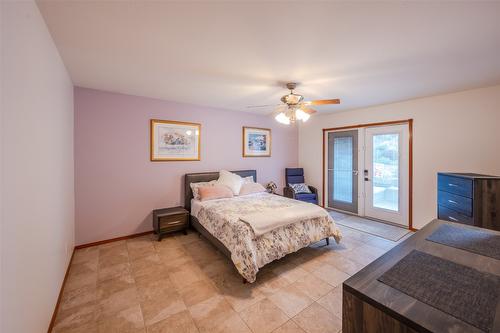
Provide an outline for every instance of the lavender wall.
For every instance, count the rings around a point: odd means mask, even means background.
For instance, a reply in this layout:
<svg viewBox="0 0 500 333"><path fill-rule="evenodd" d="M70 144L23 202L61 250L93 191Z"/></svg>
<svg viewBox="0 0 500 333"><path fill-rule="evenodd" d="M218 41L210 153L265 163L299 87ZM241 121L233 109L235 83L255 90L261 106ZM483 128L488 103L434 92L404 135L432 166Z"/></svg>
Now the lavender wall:
<svg viewBox="0 0 500 333"><path fill-rule="evenodd" d="M80 88L75 88L75 162L76 244L82 244L151 230L151 210L155 208L183 205L183 190L182 177L185 173L211 171L216 171L222 168L231 170L244 169L256 169L259 182L275 181L281 189L284 181L284 168L298 165L298 133L296 127L281 125L268 116L214 109L147 98ZM149 122L151 118L202 123L201 140L201 161L177 162L150 162L149 157ZM272 128L272 157L242 158L242 126Z"/></svg>

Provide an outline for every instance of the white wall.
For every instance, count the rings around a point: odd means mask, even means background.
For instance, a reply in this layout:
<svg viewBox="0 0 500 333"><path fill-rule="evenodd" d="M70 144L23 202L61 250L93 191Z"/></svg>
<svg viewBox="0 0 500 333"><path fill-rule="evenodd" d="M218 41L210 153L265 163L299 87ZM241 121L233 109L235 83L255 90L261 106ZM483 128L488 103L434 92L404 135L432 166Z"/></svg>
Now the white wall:
<svg viewBox="0 0 500 333"><path fill-rule="evenodd" d="M414 118L413 140L414 173L413 184L413 227L420 228L436 217L436 173L440 171L473 172L500 175L500 86L484 88L384 105L313 117L299 128L299 164L305 168L306 180L321 191L322 185L322 129L342 126Z"/></svg>
<svg viewBox="0 0 500 333"><path fill-rule="evenodd" d="M72 84L44 22L35 3L31 1L15 2L2 2L1 38L3 46L1 69L3 89L2 116L2 187L3 223L1 232L2 274L1 296L3 321L0 331L7 333L39 333L47 330L74 244L73 90Z"/></svg>

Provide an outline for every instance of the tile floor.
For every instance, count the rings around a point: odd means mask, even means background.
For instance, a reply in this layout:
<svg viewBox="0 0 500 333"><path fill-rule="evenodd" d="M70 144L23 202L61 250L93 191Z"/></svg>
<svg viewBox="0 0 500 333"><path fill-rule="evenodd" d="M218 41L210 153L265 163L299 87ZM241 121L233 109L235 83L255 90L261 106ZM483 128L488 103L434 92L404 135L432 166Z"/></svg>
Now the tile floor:
<svg viewBox="0 0 500 333"><path fill-rule="evenodd" d="M106 332L135 333L144 332L181 333L185 332L276 333L336 333L341 331L341 283L398 243L339 225L344 235L340 245L331 240L329 247L322 241L263 267L254 284L243 284L241 278L229 262L210 243L193 231L187 235L177 234L157 242L153 235L105 244L75 251L53 332L78 333Z"/></svg>

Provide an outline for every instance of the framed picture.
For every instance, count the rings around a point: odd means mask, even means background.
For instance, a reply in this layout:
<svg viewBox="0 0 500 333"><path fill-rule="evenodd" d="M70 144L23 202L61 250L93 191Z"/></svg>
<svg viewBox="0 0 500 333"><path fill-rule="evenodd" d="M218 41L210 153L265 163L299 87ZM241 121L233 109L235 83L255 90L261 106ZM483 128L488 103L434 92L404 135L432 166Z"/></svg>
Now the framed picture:
<svg viewBox="0 0 500 333"><path fill-rule="evenodd" d="M150 122L150 155L151 161L200 161L200 146L201 124L184 122L173 121L152 119Z"/></svg>
<svg viewBox="0 0 500 333"><path fill-rule="evenodd" d="M271 129L261 128L247 127L243 127L243 157L271 157Z"/></svg>

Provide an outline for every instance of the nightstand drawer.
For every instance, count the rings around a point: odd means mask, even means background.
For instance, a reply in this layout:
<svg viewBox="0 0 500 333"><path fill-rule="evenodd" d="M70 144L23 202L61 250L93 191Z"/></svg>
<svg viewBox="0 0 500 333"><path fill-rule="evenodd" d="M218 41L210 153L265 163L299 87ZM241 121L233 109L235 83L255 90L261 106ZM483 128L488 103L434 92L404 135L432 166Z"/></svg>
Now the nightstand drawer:
<svg viewBox="0 0 500 333"><path fill-rule="evenodd" d="M460 213L452 209L439 205L438 208L438 219L454 222L470 225L474 225L474 223L472 217L467 216Z"/></svg>
<svg viewBox="0 0 500 333"><path fill-rule="evenodd" d="M185 228L188 222L187 217L187 215L183 214L181 215L174 215L162 216L158 216L159 222L159 227L161 231L168 230L170 230L178 228Z"/></svg>
<svg viewBox="0 0 500 333"><path fill-rule="evenodd" d="M443 191L438 191L438 204L454 210L462 214L472 217L472 210L473 208L472 199Z"/></svg>
<svg viewBox="0 0 500 333"><path fill-rule="evenodd" d="M182 207L172 207L170 208L157 209L153 210L153 227L155 232L158 236L158 240L160 241L164 235L171 232L184 230L184 234L187 234L187 229L189 225L189 217L190 215L188 211Z"/></svg>
<svg viewBox="0 0 500 333"><path fill-rule="evenodd" d="M438 190L460 195L465 197L472 198L473 196L473 182L471 179L461 178L450 176L443 175L439 174L438 177Z"/></svg>

